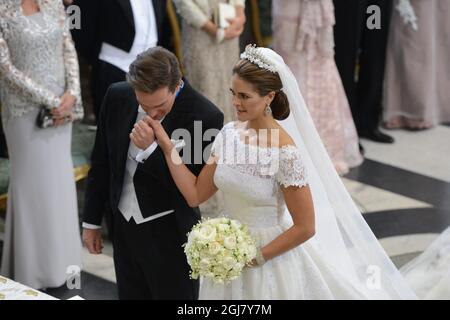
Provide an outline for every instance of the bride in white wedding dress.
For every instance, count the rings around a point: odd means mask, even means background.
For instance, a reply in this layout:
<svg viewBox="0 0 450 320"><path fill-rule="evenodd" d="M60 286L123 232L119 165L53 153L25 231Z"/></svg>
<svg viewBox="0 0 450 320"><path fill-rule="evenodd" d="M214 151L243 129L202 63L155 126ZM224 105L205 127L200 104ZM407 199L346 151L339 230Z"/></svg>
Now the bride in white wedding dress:
<svg viewBox="0 0 450 320"><path fill-rule="evenodd" d="M204 278L201 284L200 299L413 299L417 298L381 247L347 192L335 170L317 133L300 92L295 78L280 56L270 49L248 46L233 70L232 87L233 104L237 112L238 121L225 125L213 144L210 158L198 177L194 176L183 163L170 139L159 122L148 119L166 159L173 178L182 194L191 206L197 206L213 195L219 188L225 196L225 215L246 224L260 246L258 257L244 271L240 278L225 285L217 285Z"/></svg>

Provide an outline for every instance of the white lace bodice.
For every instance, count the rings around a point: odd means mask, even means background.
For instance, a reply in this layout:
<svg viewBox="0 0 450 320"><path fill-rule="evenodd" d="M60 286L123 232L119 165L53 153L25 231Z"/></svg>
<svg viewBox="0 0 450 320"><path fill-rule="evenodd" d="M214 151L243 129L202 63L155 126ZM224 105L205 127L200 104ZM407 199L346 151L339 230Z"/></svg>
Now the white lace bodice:
<svg viewBox="0 0 450 320"><path fill-rule="evenodd" d="M51 0L38 0L40 12L27 17L23 14L20 0L6 0L0 2L0 98L2 106L2 117L4 122L13 117L18 117L42 105L52 108L59 106L61 94L68 90L78 99L73 111L76 119L81 119L83 115L81 100L78 59L68 26L66 22L66 14L61 1Z"/></svg>
<svg viewBox="0 0 450 320"><path fill-rule="evenodd" d="M225 199L225 215L238 220L252 228L261 228L278 226L284 218L286 205L282 194L281 187L295 186L302 187L308 185L307 175L300 152L296 146L288 145L280 148L272 147L261 147L244 143L241 139L239 133L240 129L236 128L234 122L229 122L221 131L217 137L212 148L212 155L218 158L218 163L214 178L215 185L223 192Z"/></svg>

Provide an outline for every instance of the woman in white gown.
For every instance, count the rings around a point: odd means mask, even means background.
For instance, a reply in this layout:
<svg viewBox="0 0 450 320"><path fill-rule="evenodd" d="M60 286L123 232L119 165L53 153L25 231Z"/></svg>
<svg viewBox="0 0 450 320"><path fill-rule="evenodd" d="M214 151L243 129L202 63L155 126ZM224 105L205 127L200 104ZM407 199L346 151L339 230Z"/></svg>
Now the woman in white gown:
<svg viewBox="0 0 450 320"><path fill-rule="evenodd" d="M318 136L299 90L295 78L280 56L270 49L248 46L233 71L232 88L233 104L237 111L238 121L225 125L213 144L211 157L199 176L195 177L182 162L170 139L158 122L148 119L166 159L175 182L189 204L194 207L211 197L218 189L223 191L225 198L225 210L224 214L247 225L260 246L258 257L244 271L241 277L226 285L216 285L204 278L200 290L200 299L411 299L416 298L380 246L343 186Z"/></svg>

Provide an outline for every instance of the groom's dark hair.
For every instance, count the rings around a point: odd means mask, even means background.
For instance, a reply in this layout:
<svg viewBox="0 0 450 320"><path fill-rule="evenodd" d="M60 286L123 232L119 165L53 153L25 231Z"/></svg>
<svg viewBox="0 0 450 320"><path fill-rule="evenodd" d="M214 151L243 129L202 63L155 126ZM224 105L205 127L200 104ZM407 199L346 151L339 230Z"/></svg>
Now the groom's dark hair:
<svg viewBox="0 0 450 320"><path fill-rule="evenodd" d="M148 93L152 93L161 88L167 87L173 93L180 82L182 75L177 57L171 52L159 46L157 46L147 50L138 55L134 62L131 63L126 77L131 86L136 90Z"/></svg>

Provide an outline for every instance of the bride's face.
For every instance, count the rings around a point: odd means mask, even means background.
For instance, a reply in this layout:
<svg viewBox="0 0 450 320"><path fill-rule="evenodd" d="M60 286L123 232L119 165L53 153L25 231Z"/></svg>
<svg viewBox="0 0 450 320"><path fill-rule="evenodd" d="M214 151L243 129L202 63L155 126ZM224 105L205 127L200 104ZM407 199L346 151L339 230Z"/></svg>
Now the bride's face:
<svg viewBox="0 0 450 320"><path fill-rule="evenodd" d="M260 96L251 83L244 80L235 74L232 78L232 85L230 89L231 93L233 97L232 101L233 105L236 110L238 121L244 121L255 120L263 115L266 105L271 102L268 96Z"/></svg>

